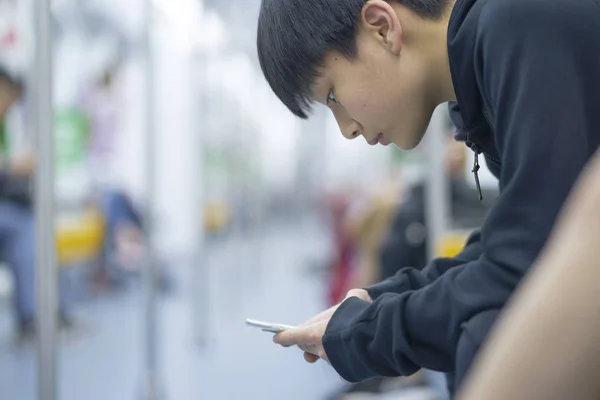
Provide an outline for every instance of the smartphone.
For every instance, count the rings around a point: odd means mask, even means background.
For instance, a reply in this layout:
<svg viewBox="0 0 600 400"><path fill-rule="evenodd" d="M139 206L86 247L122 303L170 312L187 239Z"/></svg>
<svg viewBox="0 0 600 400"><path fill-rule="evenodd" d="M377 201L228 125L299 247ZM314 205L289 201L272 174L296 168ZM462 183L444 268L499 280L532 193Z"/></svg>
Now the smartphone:
<svg viewBox="0 0 600 400"><path fill-rule="evenodd" d="M294 327L289 325L269 323L250 319L246 319L246 325L253 327L259 328L265 332L278 333L289 329L293 329Z"/></svg>

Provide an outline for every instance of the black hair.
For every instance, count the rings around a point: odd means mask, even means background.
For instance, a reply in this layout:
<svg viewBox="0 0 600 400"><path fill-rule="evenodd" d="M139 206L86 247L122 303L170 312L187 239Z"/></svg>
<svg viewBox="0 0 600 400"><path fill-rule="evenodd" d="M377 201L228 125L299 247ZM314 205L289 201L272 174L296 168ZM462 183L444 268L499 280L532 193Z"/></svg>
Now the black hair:
<svg viewBox="0 0 600 400"><path fill-rule="evenodd" d="M355 59L357 50L355 44L357 21L360 17L361 11L368 0L262 0L258 23L257 46L260 65L263 73L273 91L292 113L301 118L306 119L311 107L310 90L322 67L324 56L331 51L335 51L350 59ZM444 13L449 0L397 0L423 18L432 19L439 19Z"/></svg>
<svg viewBox="0 0 600 400"><path fill-rule="evenodd" d="M24 91L24 83L18 78L9 72L0 65L0 85L5 85L20 96L21 96Z"/></svg>

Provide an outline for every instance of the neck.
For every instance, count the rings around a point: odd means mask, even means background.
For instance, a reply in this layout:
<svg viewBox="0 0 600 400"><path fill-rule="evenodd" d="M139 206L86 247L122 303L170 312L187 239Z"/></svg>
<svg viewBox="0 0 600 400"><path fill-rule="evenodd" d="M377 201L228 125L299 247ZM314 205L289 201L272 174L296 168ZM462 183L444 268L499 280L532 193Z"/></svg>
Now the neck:
<svg viewBox="0 0 600 400"><path fill-rule="evenodd" d="M436 46L438 58L438 63L433 65L438 65L439 83L439 92L440 100L438 104L444 103L445 102L456 101L456 95L454 89L450 68L448 53L447 33L450 20L455 1L451 1L446 12L440 21L439 20L436 27L437 35Z"/></svg>
<svg viewBox="0 0 600 400"><path fill-rule="evenodd" d="M437 105L442 103L456 100L450 69L448 54L447 37L447 33L451 10L451 8L441 19L432 21L431 20L424 22L422 19L419 24L411 25L419 31L415 32L413 36L418 43L412 43L414 49L418 51L425 59L425 64L429 69L428 74L431 82L430 91L431 100Z"/></svg>
<svg viewBox="0 0 600 400"><path fill-rule="evenodd" d="M431 26L431 33L428 38L430 44L428 50L431 58L430 60L432 68L432 81L435 85L432 91L437 104L452 101L456 101L456 97L451 74L448 54L447 35L448 24L450 15L449 14L440 20L434 22Z"/></svg>
<svg viewBox="0 0 600 400"><path fill-rule="evenodd" d="M443 45L443 51L440 51L439 63L435 64L438 66L439 81L439 100L438 105L445 102L456 101L456 96L454 88L451 74L446 40L444 40Z"/></svg>

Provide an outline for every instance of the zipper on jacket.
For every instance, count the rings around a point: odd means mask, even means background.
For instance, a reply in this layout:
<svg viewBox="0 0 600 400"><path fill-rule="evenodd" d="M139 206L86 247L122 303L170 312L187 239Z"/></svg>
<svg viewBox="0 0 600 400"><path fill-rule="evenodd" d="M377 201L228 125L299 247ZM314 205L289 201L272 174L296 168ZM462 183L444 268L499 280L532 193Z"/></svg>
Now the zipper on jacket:
<svg viewBox="0 0 600 400"><path fill-rule="evenodd" d="M480 168L479 161L478 157L481 152L479 148L473 143L469 141L465 142L469 148L474 152L474 163L472 171L474 175L475 181L479 196L479 200L482 201L483 199L478 173Z"/></svg>

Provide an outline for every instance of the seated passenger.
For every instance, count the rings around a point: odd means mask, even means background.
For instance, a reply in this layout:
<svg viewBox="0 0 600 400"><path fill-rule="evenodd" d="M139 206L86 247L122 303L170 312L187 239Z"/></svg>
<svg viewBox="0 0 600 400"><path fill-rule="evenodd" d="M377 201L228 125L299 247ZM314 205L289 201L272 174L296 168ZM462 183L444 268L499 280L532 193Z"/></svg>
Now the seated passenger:
<svg viewBox="0 0 600 400"><path fill-rule="evenodd" d="M4 161L0 170L0 258L8 264L13 274L15 285L14 301L17 324L18 337L21 341L34 338L35 334L35 237L34 214L30 189L31 178L35 170L35 158L30 154L26 154ZM24 89L22 84L5 71L0 68L0 143L5 144L7 139L4 127L4 120L11 106L21 98ZM71 327L72 323L68 313L66 276L61 272L59 277L60 295L59 306L60 326L66 328Z"/></svg>

